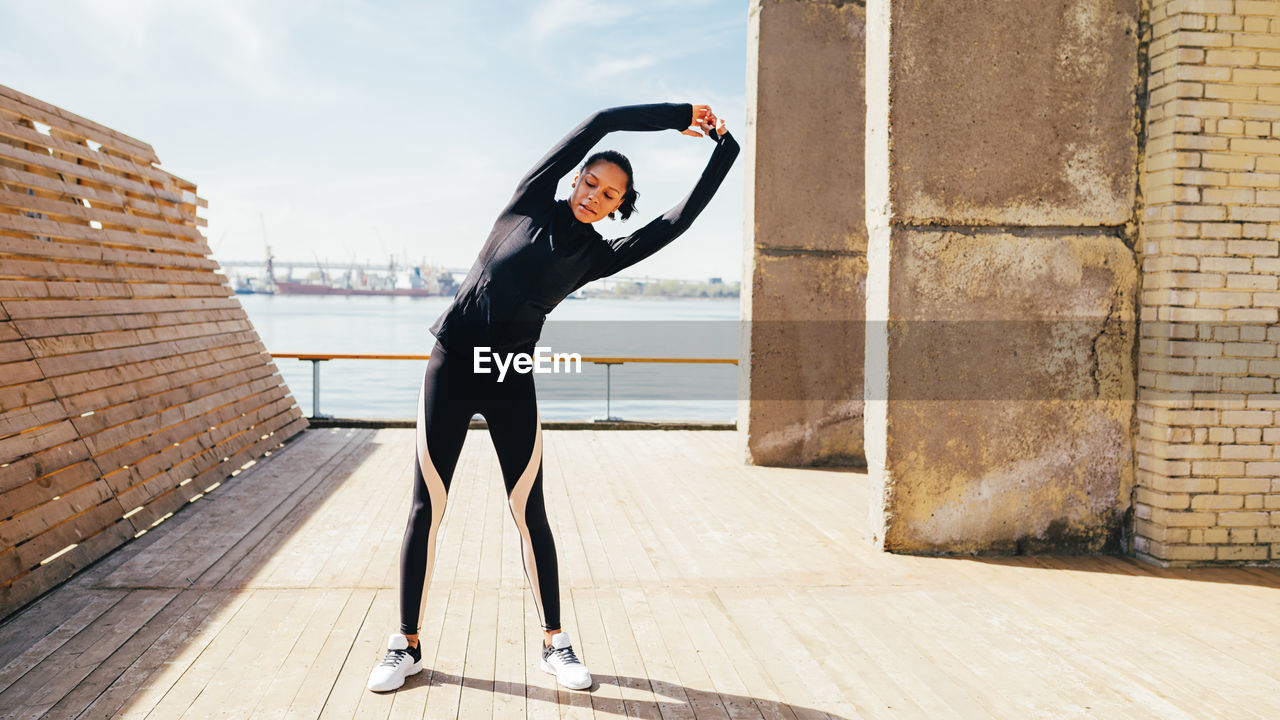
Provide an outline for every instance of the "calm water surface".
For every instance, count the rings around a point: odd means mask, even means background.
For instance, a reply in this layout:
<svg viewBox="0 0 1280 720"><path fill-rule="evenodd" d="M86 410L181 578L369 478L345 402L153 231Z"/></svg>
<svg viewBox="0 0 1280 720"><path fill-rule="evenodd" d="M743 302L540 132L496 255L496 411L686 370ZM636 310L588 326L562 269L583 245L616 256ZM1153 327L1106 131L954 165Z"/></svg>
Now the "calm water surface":
<svg viewBox="0 0 1280 720"><path fill-rule="evenodd" d="M555 352L635 357L737 357L739 300L623 299L566 300L550 315L540 343ZM447 298L240 295L240 300L270 352L300 353L429 354L435 341L427 329L450 302ZM737 366L728 365L624 364L611 369L611 415L625 419L731 421L736 417ZM334 360L321 363L321 414L361 418L413 418L426 361ZM536 375L540 416L546 420L585 420L605 417L605 367L583 362L581 372ZM311 415L312 362L279 358L277 366L306 414Z"/></svg>

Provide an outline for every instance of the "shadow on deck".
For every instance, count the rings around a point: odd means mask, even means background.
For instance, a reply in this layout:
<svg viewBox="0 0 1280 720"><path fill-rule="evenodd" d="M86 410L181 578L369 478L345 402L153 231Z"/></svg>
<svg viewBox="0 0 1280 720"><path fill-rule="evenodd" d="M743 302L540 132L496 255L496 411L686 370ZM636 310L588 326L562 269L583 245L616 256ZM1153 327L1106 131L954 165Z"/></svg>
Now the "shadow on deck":
<svg viewBox="0 0 1280 720"><path fill-rule="evenodd" d="M1274 717L1280 714L1280 571L1268 569L1161 570L1118 557L967 559L897 556L874 551L865 542L866 476L847 472L746 467L739 462L733 433L698 431L546 431L544 484L560 560L562 619L597 681L590 692L561 690L537 666L540 631L491 446L482 430L470 433L452 486L424 617L424 671L395 693L375 696L363 687L397 618L399 547L411 494L412 430L316 428L0 624L0 718L501 717L787 718Z"/></svg>

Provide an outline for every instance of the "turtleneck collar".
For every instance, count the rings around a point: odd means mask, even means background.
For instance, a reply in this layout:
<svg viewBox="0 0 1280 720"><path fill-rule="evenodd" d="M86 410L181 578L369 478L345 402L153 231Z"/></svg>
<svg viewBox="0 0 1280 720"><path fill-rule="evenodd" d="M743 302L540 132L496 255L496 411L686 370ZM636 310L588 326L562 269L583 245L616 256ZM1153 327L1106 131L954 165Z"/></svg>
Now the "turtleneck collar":
<svg viewBox="0 0 1280 720"><path fill-rule="evenodd" d="M574 236L580 236L598 239L602 237L594 228L591 223L585 223L577 219L569 205L567 199L556 200L556 219L558 227Z"/></svg>

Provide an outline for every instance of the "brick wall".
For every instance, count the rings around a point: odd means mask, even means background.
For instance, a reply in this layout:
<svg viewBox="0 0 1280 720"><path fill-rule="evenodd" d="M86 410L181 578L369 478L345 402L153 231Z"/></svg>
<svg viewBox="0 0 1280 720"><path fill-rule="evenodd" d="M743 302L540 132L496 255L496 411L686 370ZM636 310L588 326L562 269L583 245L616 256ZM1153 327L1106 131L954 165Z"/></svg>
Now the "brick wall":
<svg viewBox="0 0 1280 720"><path fill-rule="evenodd" d="M1163 565L1263 563L1280 561L1280 357L1280 91L1280 0L1151 0L1146 154L1141 176L1143 199L1139 248L1142 272L1134 551L1146 560Z"/></svg>

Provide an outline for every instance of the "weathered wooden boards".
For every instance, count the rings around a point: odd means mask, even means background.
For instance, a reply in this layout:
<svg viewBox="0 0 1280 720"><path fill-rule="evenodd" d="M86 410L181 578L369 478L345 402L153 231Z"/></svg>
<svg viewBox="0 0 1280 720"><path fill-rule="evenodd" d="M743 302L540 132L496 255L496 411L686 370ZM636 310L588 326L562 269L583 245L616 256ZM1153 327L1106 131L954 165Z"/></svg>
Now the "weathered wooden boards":
<svg viewBox="0 0 1280 720"><path fill-rule="evenodd" d="M116 547L143 532L243 466L306 427L305 420L214 260L202 234L195 185L155 167L158 160L150 145L0 85L0 617L5 616Z"/></svg>
<svg viewBox="0 0 1280 720"><path fill-rule="evenodd" d="M864 473L743 466L732 432L544 432L544 492L559 555L561 619L597 682L589 693L563 690L536 663L541 633L491 440L484 430L469 433L450 489L422 626L424 669L395 694L372 694L363 687L397 625L400 545L411 498L413 430L313 429L137 541L129 544L0 625L0 717L97 718L538 718L774 720L1116 718L1280 718L1280 620L1274 611L1280 571L1261 568L1169 570L1111 557L934 558L881 554L864 541L870 485Z"/></svg>

